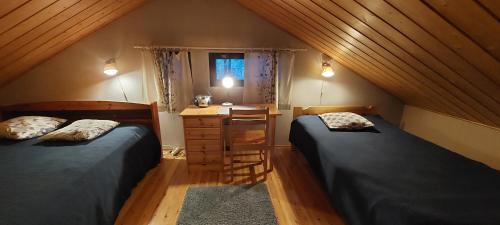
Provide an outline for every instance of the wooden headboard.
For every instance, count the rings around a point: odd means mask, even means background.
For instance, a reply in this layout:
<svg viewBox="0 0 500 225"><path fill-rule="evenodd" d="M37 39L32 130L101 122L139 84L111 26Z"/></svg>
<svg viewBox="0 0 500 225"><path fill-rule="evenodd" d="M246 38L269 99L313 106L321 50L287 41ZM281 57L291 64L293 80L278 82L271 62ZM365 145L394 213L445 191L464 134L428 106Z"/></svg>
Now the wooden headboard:
<svg viewBox="0 0 500 225"><path fill-rule="evenodd" d="M298 116L305 115L316 115L329 112L351 112L356 113L362 115L372 115L377 114L375 107L370 105L371 106L316 106L298 107L294 107L293 112L293 119L297 118Z"/></svg>
<svg viewBox="0 0 500 225"><path fill-rule="evenodd" d="M156 102L149 104L144 104L104 101L56 101L54 102L47 102L20 104L5 106L0 106L0 121L20 116L34 115L41 116L50 116L64 118L73 121L81 119L105 119L117 121L121 123L126 123L141 124L150 127L161 142L161 138L158 111Z"/></svg>

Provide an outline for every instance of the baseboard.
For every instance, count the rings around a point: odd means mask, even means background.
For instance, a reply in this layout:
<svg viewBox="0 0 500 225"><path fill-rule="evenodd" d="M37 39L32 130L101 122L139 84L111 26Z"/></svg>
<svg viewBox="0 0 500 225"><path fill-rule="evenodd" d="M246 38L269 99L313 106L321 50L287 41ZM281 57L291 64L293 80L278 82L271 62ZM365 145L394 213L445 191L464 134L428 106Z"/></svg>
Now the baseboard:
<svg viewBox="0 0 500 225"><path fill-rule="evenodd" d="M290 144L282 144L280 145L274 145L275 148L279 148L292 147L292 145ZM162 150L169 150L173 147L170 145L162 145ZM184 148L183 146L179 146L180 148Z"/></svg>

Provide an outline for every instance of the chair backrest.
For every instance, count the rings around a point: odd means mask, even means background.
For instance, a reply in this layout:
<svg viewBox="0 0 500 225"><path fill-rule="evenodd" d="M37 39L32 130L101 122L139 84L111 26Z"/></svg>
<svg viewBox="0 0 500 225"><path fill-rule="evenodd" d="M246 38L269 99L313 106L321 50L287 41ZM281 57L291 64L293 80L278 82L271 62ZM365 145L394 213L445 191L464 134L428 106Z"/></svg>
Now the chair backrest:
<svg viewBox="0 0 500 225"><path fill-rule="evenodd" d="M230 108L229 110L229 114L230 124L233 125L256 125L260 124L267 125L269 122L269 108L266 107L265 109L236 109Z"/></svg>
<svg viewBox="0 0 500 225"><path fill-rule="evenodd" d="M251 128L255 128L256 126L263 125L263 129L266 135L266 145L268 142L268 136L270 127L270 123L269 108L265 107L267 108L261 109L237 109L229 108L229 123L230 135L232 129L236 128L240 129Z"/></svg>

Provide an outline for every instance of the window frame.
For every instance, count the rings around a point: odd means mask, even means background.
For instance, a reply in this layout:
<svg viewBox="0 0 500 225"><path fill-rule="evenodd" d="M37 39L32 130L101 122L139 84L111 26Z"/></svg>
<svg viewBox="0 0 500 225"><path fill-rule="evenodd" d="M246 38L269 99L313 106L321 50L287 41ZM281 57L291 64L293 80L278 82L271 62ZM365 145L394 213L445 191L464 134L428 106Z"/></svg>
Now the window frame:
<svg viewBox="0 0 500 225"><path fill-rule="evenodd" d="M222 80L217 80L216 68L216 64L215 63L216 59L241 59L245 60L244 55L244 53L237 53L231 52L233 53L214 52L210 52L209 55L209 59L210 81L210 86L213 87L222 87ZM234 86L232 87L243 87L244 85L244 80L238 80L234 79Z"/></svg>

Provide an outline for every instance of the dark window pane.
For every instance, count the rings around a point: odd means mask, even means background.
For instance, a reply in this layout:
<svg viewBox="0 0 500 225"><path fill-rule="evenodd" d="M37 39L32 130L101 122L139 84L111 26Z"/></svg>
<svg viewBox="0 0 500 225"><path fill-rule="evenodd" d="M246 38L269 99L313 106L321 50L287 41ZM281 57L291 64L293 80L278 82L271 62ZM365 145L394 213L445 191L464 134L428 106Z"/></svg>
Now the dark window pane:
<svg viewBox="0 0 500 225"><path fill-rule="evenodd" d="M244 60L242 59L222 59L218 58L215 63L216 67L216 78L217 80L221 80L226 76L233 76L235 80L244 80Z"/></svg>
<svg viewBox="0 0 500 225"><path fill-rule="evenodd" d="M235 86L243 86L245 68L244 67L244 53L209 53L209 57L210 75L211 86L220 86L222 79L226 76L232 76L235 81Z"/></svg>

